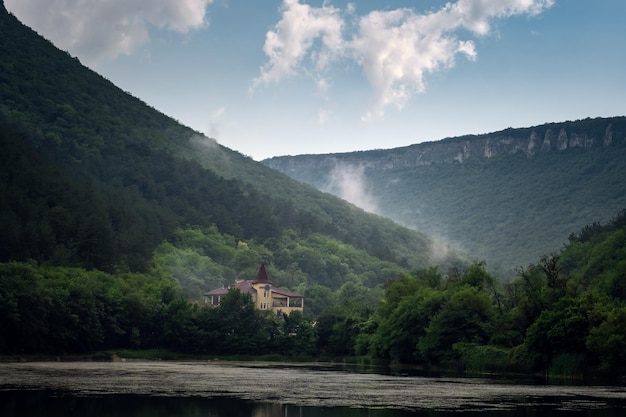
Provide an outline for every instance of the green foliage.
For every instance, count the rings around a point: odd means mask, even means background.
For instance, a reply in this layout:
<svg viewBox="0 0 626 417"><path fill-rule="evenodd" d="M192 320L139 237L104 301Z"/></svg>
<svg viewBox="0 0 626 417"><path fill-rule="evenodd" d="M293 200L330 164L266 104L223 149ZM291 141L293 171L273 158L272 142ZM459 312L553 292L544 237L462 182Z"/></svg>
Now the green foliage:
<svg viewBox="0 0 626 417"><path fill-rule="evenodd" d="M97 349L106 349L118 346L139 347L153 338L162 314L165 303L170 294L177 294L178 290L171 281L135 275L113 276L99 271L87 271L75 268L45 267L32 263L12 263L0 264L0 298L3 302L0 311L0 351L11 353L29 352L60 353L88 352Z"/></svg>
<svg viewBox="0 0 626 417"><path fill-rule="evenodd" d="M586 358L584 354L562 353L557 355L551 360L549 370L548 368L547 375L552 379L560 379L569 381L574 380L583 380L586 366Z"/></svg>
<svg viewBox="0 0 626 417"><path fill-rule="evenodd" d="M297 356L315 355L317 335L313 326L300 312L295 312L280 322L270 313L257 310L249 294L243 294L238 290L231 290L223 299L218 309L186 301L175 281L155 275L127 274L116 276L101 272L74 268L41 266L34 263L10 263L0 265L0 353L7 354L47 353L56 354L92 352L98 350L137 349L166 349L177 353L225 355L237 354L256 355L275 353Z"/></svg>
<svg viewBox="0 0 626 417"><path fill-rule="evenodd" d="M312 307L306 314L295 312L281 320L269 312L256 309L250 296L231 289L218 308L188 302L179 283L164 266L186 268L175 262L163 262L181 254L206 261L219 254L252 251L260 256L272 256L271 250L252 242L248 244L220 234L215 228L179 230L176 234L187 247L180 249L164 245L150 274L119 273L115 275L93 270L15 262L0 264L0 353L45 353L86 352L105 349L160 349L193 355L284 355L288 357L311 357L334 358L362 355L398 363L440 364L451 365L468 372L541 371L551 378L584 378L589 369L595 369L612 378L621 378L626 360L626 310L623 299L606 294L604 276L615 276L615 270L604 266L597 276L579 275L575 271L585 270L596 261L594 257L574 258L569 251L578 251L581 243L593 254L598 246L614 248L610 243L625 227L620 216L607 227L595 227L592 233L586 230L584 243L576 239L562 253L543 257L538 264L521 270L518 278L499 286L486 271L484 263L476 262L465 269L453 268L444 273L435 267L402 274L384 287L368 288L356 272L335 292L324 286L302 282L298 285L309 294ZM619 272L620 258L611 263ZM295 243L289 232L287 242Z"/></svg>
<svg viewBox="0 0 626 417"><path fill-rule="evenodd" d="M416 271L413 275L406 275L386 287L384 300L379 309L376 318L375 332L368 338L370 352L378 356L388 358L395 362L438 362L456 357L453 347L456 343L486 343L491 333L494 313L491 296L481 288L483 281L491 282L484 270L484 264L473 264L464 274L455 270L444 279L436 268Z"/></svg>
<svg viewBox="0 0 626 417"><path fill-rule="evenodd" d="M334 291L350 280L372 288L394 277L406 268L424 267L431 261L428 238L380 217L367 214L330 195L319 192L224 147L183 126L126 93L53 46L2 10L0 21L0 147L0 262L34 260L51 264L102 270L110 273L158 271L175 277L184 287L184 295L197 300L204 289L254 272L261 260L273 265L277 284L289 287L320 284ZM440 262L461 262L456 254Z"/></svg>
<svg viewBox="0 0 626 417"><path fill-rule="evenodd" d="M313 357L317 352L316 346L317 342L317 335L312 324L304 318L303 314L299 311L294 311L289 315L284 317L282 333L282 337L279 341L280 350L286 355L291 357L306 356Z"/></svg>
<svg viewBox="0 0 626 417"><path fill-rule="evenodd" d="M418 342L424 337L431 318L439 309L444 301L444 294L429 288L424 288L420 291L406 294L404 298L393 309L388 317L383 317L378 327L377 335L373 340L372 347L377 354L383 357L387 356L395 362L409 363L421 360L421 354L418 350Z"/></svg>
<svg viewBox="0 0 626 417"><path fill-rule="evenodd" d="M591 328L586 340L586 346L592 354L598 358L602 369L610 373L615 374L626 367L626 306L617 306L610 309L604 316L602 321L597 327Z"/></svg>
<svg viewBox="0 0 626 417"><path fill-rule="evenodd" d="M312 317L319 317L324 311L333 307L336 305L336 294L328 288L318 284L314 284L309 286L299 286L297 290L306 297L305 306L305 312Z"/></svg>
<svg viewBox="0 0 626 417"><path fill-rule="evenodd" d="M256 309L250 294L243 294L238 290L230 290L222 300L220 307L211 311L213 315L213 324L210 328L213 334L209 341L213 345L212 349L221 354L230 354L234 353L253 354L265 353L271 336L271 324L261 311Z"/></svg>
<svg viewBox="0 0 626 417"><path fill-rule="evenodd" d="M461 287L450 295L431 319L425 329L425 336L419 339L417 345L421 356L429 362L437 363L447 359L455 358L453 347L457 342L465 343L486 344L489 339L490 326L493 314L490 300L487 294L473 287Z"/></svg>
<svg viewBox="0 0 626 417"><path fill-rule="evenodd" d="M560 253L542 257L538 264L519 270L518 278L500 285L486 271L484 263L478 262L463 270L454 268L442 275L436 268L418 270L391 283L386 287L383 301L374 315L361 327L362 331L356 338L357 351L396 362L429 364L454 364L468 372L491 372L540 370L551 378L583 378L594 366L612 378L623 377L626 334L624 302L615 291L606 291L607 276L611 278L618 288L625 278L620 269L625 256L618 242L626 226L622 213L606 226L596 225L583 231L580 236L571 236L569 245ZM596 254L600 254L605 263L601 268Z"/></svg>
<svg viewBox="0 0 626 417"><path fill-rule="evenodd" d="M453 345L453 350L458 357L463 366L465 372L472 374L478 374L504 372L511 370L512 366L511 353L510 349L492 345L482 345L474 343L458 342Z"/></svg>
<svg viewBox="0 0 626 417"><path fill-rule="evenodd" d="M561 354L580 354L586 351L585 343L591 323L589 317L590 306L585 305L584 300L578 299L565 298L560 300L551 308L544 310L528 329L525 343L529 352L535 352L534 360L537 367L547 367L555 357Z"/></svg>
<svg viewBox="0 0 626 417"><path fill-rule="evenodd" d="M255 275L260 262L266 262L275 285L293 289L306 295L308 300L305 304L306 314L314 317L336 302L373 309L381 298L382 292L380 285L372 286L377 283L387 281L405 271L396 265L370 256L365 252L326 236L314 234L302 239L292 230L287 230L278 238L271 239L262 244L255 239L248 241L236 241L234 237L220 233L216 227L179 229L174 232L173 243L165 242L156 248L152 262L152 272L171 276L179 282L186 297L193 300L202 300L202 294L208 290L231 283L238 279L249 279ZM334 295L331 290L339 290ZM335 300L336 296L344 300Z"/></svg>
<svg viewBox="0 0 626 417"><path fill-rule="evenodd" d="M534 262L542 255L561 248L570 233L595 222L605 222L626 206L626 163L626 116L579 120L574 122L554 123L523 129L513 129L476 136L466 136L394 149L327 155L311 155L276 157L263 162L301 181L326 190L337 164L367 166L362 179L365 186L375 198L381 214L419 231L456 243L474 258L486 260L491 270L508 279L514 277L515 268ZM557 137L561 131L568 135L568 149L556 150Z"/></svg>
<svg viewBox="0 0 626 417"><path fill-rule="evenodd" d="M317 343L317 351L319 355L332 358L346 356L354 356L355 352L356 339L359 333L359 330L362 319L336 309L326 311L317 319L316 328L318 338Z"/></svg>
<svg viewBox="0 0 626 417"><path fill-rule="evenodd" d="M626 228L623 224L626 220L626 210L623 211L604 227L597 224L592 227L583 229L579 235L571 235L565 250L562 255L559 263L564 272L573 279L572 285L581 290L591 289L602 295L626 301Z"/></svg>

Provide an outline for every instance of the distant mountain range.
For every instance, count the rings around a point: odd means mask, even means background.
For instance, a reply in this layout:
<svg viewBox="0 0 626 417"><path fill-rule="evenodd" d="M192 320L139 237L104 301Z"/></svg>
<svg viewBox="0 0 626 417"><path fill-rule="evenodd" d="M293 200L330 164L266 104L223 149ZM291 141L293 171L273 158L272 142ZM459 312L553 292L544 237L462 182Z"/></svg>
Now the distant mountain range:
<svg viewBox="0 0 626 417"><path fill-rule="evenodd" d="M609 220L626 206L626 117L612 117L553 123L486 134L461 136L394 149L336 154L286 156L267 159L263 163L296 179L338 196L414 229L440 238L467 251L474 258L486 260L491 268L508 274L515 268L535 261L542 255L559 250L570 234L579 232L586 225Z"/></svg>

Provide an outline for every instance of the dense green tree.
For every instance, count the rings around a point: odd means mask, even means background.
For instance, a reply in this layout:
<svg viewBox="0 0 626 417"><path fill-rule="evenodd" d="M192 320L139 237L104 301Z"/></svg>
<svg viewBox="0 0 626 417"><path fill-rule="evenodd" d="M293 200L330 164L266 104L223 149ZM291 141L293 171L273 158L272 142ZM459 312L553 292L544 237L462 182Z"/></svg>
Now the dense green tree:
<svg viewBox="0 0 626 417"><path fill-rule="evenodd" d="M336 294L327 287L317 284L312 284L314 285L305 286L302 292L305 297L304 312L309 317L318 317L326 310L330 310L336 307Z"/></svg>
<svg viewBox="0 0 626 417"><path fill-rule="evenodd" d="M314 356L317 352L317 335L313 326L310 322L305 319L303 314L299 311L292 311L289 315L285 315L282 327L283 336L279 341L278 345L281 352L289 356Z"/></svg>
<svg viewBox="0 0 626 417"><path fill-rule="evenodd" d="M418 341L418 348L421 356L430 362L438 362L452 357L453 348L456 343L466 343L485 344L489 341L490 329L493 318L493 306L488 295L471 286L466 286L454 291L442 305L439 311L433 316L425 330L425 336Z"/></svg>
<svg viewBox="0 0 626 417"><path fill-rule="evenodd" d="M425 336L431 319L439 310L444 300L444 294L429 287L422 287L418 291L407 293L388 315L381 317L376 335L371 339L371 349L377 356L386 357L395 362L408 363L419 361L423 358L418 349L418 341Z"/></svg>
<svg viewBox="0 0 626 417"><path fill-rule="evenodd" d="M266 312L257 310L250 294L243 294L237 289L231 289L222 299L220 307L216 309L215 330L219 340L214 340L216 353L225 354L252 354L265 353L273 335L272 325Z"/></svg>
<svg viewBox="0 0 626 417"><path fill-rule="evenodd" d="M166 307L164 311L163 322L163 338L164 346L174 351L188 353L201 353L205 352L207 340L206 329L198 325L198 305L189 303L184 297L176 297L176 299L170 302Z"/></svg>
<svg viewBox="0 0 626 417"><path fill-rule="evenodd" d="M558 354L584 354L586 350L585 345L589 330L593 326L590 322L589 313L590 306L586 305L585 300L577 298L563 298L548 309L544 310L528 329L525 341L526 346L536 366L545 369Z"/></svg>
<svg viewBox="0 0 626 417"><path fill-rule="evenodd" d="M14 263L0 264L0 297L5 305L0 311L0 347L4 352L25 353L73 353L120 347L154 347L163 342L163 331L155 323L162 323L166 316L163 312L167 304L180 297L178 290L171 281L154 276L149 278L135 274L115 276L102 272L72 268L40 266L35 263Z"/></svg>
<svg viewBox="0 0 626 417"><path fill-rule="evenodd" d="M608 311L599 325L590 329L586 341L586 346L589 350L599 361L602 369L610 374L621 377L620 373L626 368L626 306L616 306Z"/></svg>

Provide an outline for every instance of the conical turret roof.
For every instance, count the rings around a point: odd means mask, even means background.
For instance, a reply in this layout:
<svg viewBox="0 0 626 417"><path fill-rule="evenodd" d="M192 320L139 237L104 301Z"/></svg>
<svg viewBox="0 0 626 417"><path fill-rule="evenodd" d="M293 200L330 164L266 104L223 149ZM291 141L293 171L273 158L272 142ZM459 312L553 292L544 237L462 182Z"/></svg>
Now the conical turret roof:
<svg viewBox="0 0 626 417"><path fill-rule="evenodd" d="M271 284L272 283L270 279L268 277L264 263L262 263L257 274L255 278L252 282L252 284L263 283Z"/></svg>

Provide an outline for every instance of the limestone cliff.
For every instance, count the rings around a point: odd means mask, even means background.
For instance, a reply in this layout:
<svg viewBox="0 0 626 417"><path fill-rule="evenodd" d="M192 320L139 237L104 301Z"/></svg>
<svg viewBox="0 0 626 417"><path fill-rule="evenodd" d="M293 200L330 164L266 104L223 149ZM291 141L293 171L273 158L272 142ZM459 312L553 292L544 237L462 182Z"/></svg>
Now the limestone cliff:
<svg viewBox="0 0 626 417"><path fill-rule="evenodd" d="M559 152L573 148L582 148L605 147L617 144L626 144L626 117L586 119L572 122L552 123L528 128L514 129L510 128L502 131L486 134L449 138L433 142L427 142L394 149L322 155L307 155L276 157L262 161L268 166L288 174L305 166L316 166L320 169L334 166L337 161L355 163L382 170L404 167L414 167L439 163L461 163L482 158L493 158L502 154L523 153L530 158L541 152Z"/></svg>

